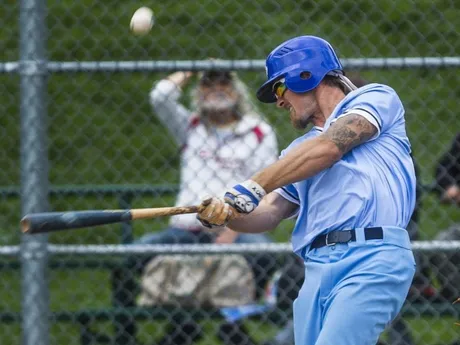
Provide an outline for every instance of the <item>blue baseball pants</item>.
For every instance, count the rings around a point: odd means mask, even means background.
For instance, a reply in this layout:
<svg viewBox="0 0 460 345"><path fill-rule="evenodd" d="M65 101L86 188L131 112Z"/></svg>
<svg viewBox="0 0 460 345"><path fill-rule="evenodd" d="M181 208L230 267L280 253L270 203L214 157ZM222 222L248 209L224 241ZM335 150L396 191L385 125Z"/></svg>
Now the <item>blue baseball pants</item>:
<svg viewBox="0 0 460 345"><path fill-rule="evenodd" d="M305 269L305 280L297 298L294 303L294 328L296 345L375 345L380 335L386 327L398 314L405 300L415 272L415 263L408 234L404 229L384 226L383 239L365 241L363 229L356 229L356 241L345 244L338 244L305 251L304 257Z"/></svg>

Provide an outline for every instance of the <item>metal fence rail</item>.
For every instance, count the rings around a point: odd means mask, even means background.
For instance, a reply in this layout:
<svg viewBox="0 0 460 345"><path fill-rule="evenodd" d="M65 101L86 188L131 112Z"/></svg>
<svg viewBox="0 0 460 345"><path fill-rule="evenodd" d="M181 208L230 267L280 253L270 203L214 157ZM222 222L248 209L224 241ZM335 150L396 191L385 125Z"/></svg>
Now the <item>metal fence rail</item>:
<svg viewBox="0 0 460 345"><path fill-rule="evenodd" d="M32 62L32 64L21 64L21 62L6 62L0 63L0 73L19 73L21 69L30 69L36 67L36 64L41 65L42 70L52 73L73 73L80 72L84 73L113 72L168 72L180 70L193 71L200 71L216 69L227 70L252 71L264 70L265 66L265 60L240 60L220 60L216 61L204 60L191 60L161 61L157 60L151 61L80 61L78 62L66 61ZM355 70L396 69L433 68L456 68L460 67L460 57L454 56L450 57L405 57L387 58L383 57L377 58L343 58L342 62L345 69Z"/></svg>
<svg viewBox="0 0 460 345"><path fill-rule="evenodd" d="M187 245L183 244L173 245L131 244L127 245L56 245L48 244L47 249L49 255L94 255L98 256L127 255L178 254L217 254L221 255L228 254L261 253L288 254L292 252L292 248L290 243L273 243L271 244L229 244L215 245L217 244ZM413 241L412 246L414 252L429 253L444 252L442 253L456 252L460 252L460 241ZM14 257L20 254L20 246L0 246L0 256L9 257Z"/></svg>

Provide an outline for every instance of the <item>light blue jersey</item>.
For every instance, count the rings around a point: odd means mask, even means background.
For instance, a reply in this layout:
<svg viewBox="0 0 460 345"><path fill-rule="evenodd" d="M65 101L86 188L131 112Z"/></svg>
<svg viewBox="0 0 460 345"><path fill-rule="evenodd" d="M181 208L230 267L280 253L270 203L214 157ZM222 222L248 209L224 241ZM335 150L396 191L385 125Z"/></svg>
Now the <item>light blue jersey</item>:
<svg viewBox="0 0 460 345"><path fill-rule="evenodd" d="M340 102L325 123L324 132L338 119L352 113L364 116L378 128L378 133L367 142L351 150L331 167L306 180L285 186L276 191L286 199L299 205L296 224L292 236L293 250L298 253L317 236L331 231L369 227L393 227L406 228L415 206L416 180L410 145L405 129L404 108L396 92L388 86L379 84L369 84L350 93ZM296 140L282 152L281 157L302 142L321 134L321 129L315 126L311 131Z"/></svg>

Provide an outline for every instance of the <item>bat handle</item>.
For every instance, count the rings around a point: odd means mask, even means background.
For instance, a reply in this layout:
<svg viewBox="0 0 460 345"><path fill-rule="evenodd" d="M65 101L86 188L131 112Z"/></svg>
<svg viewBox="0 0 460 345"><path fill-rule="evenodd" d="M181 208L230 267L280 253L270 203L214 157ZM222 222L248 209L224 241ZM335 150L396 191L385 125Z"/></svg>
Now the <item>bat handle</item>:
<svg viewBox="0 0 460 345"><path fill-rule="evenodd" d="M154 218L162 216L171 216L184 214L197 213L202 211L206 206L199 204L201 205L190 206L174 207L156 208L136 209L132 209L130 212L133 220L142 219L147 219Z"/></svg>

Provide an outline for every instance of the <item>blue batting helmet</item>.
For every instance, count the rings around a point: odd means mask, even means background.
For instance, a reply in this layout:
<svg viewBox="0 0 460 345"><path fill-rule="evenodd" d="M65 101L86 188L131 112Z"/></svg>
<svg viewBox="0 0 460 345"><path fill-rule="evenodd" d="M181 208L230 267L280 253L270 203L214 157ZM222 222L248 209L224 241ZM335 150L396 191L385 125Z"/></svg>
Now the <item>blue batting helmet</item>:
<svg viewBox="0 0 460 345"><path fill-rule="evenodd" d="M297 93L307 92L317 87L323 78L329 73L333 71L343 74L343 68L332 46L326 40L313 36L300 36L286 41L274 49L267 57L266 62L267 81L261 86L257 92L257 97L261 102L268 103L273 103L277 101L273 89L273 85L280 79L284 78L287 89Z"/></svg>

